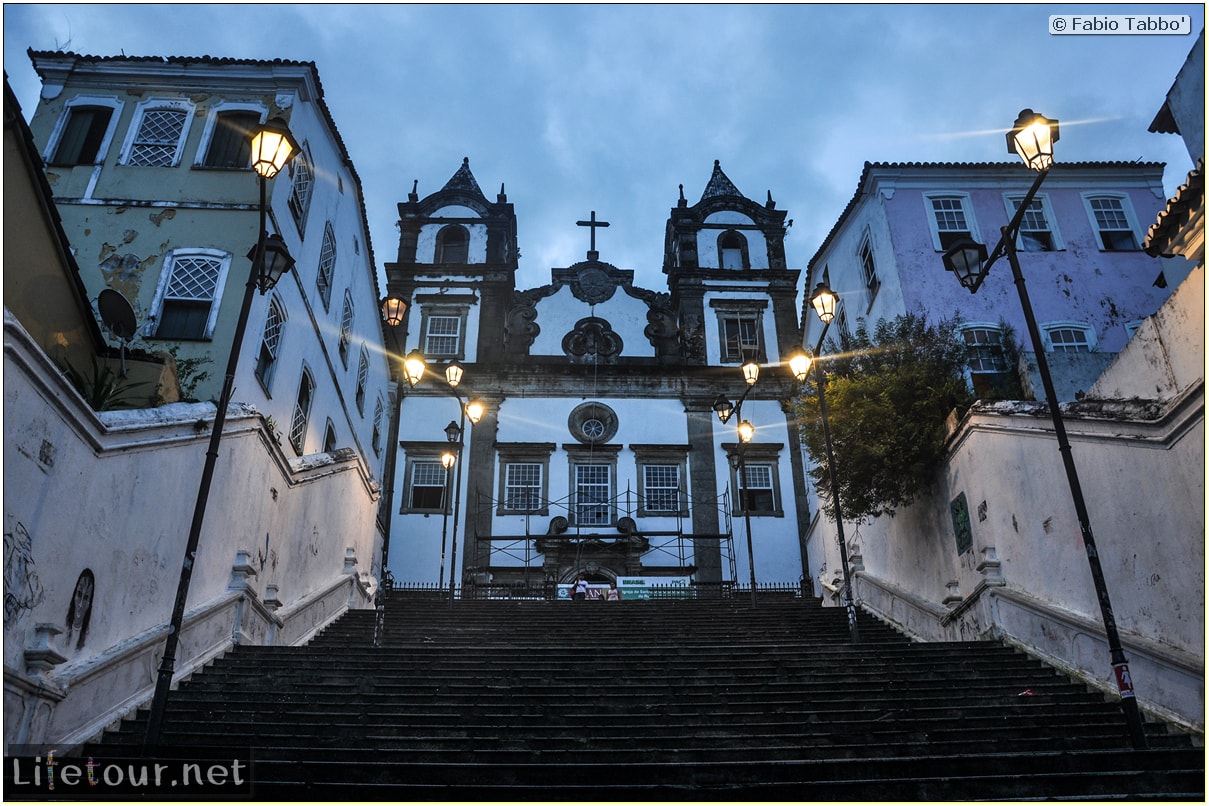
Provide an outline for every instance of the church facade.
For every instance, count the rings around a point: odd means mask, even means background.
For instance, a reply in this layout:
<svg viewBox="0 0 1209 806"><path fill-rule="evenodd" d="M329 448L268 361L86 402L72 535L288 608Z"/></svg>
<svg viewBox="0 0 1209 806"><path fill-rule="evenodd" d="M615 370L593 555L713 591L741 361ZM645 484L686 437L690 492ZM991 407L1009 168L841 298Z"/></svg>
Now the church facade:
<svg viewBox="0 0 1209 806"><path fill-rule="evenodd" d="M414 189L399 206L400 244L397 262L387 263L388 293L410 304L396 346L400 354L418 350L428 363L425 377L401 397L388 566L397 583L431 583L528 589L569 583L582 573L594 582L797 584L805 574L800 530L806 521L803 459L795 427L780 404L798 390L783 362L801 340L796 307L799 271L787 267L784 251L785 211L744 197L716 163L699 200L690 205L682 189L667 221L661 288L637 280L635 271L610 264L596 247L598 229L609 226L594 213L582 222L591 245L583 261L551 269L549 284L517 289L517 215L502 189L493 202L483 194L466 161L440 190L422 198ZM752 359L760 365L759 379L749 387L739 368ZM715 412L720 397L739 405L725 424ZM745 421L755 428L749 442L742 442L735 427ZM465 372L455 389L446 378L451 364ZM462 416L466 403L481 404L481 419Z"/></svg>

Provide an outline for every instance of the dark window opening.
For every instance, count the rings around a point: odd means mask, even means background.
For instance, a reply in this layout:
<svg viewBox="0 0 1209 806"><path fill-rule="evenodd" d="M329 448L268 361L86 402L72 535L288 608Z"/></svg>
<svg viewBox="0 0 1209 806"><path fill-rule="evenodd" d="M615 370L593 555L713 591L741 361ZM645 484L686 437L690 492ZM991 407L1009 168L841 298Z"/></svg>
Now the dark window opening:
<svg viewBox="0 0 1209 806"><path fill-rule="evenodd" d="M250 111L219 112L204 162L205 167L220 168L250 168L250 134L260 122L259 113Z"/></svg>
<svg viewBox="0 0 1209 806"><path fill-rule="evenodd" d="M69 118L62 134L51 163L58 165L80 165L93 164L99 161L99 149L109 125L113 110L109 107L91 106L72 107Z"/></svg>

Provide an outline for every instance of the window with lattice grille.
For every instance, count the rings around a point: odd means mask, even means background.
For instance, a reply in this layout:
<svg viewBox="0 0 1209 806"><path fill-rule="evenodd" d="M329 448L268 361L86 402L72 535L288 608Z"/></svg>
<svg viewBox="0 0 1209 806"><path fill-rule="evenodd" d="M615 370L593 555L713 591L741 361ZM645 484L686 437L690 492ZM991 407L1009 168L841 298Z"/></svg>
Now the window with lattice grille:
<svg viewBox="0 0 1209 806"><path fill-rule="evenodd" d="M858 258L861 268L862 278L867 294L867 301L871 305L880 287L880 279L877 272L871 240L867 233L862 240L858 252Z"/></svg>
<svg viewBox="0 0 1209 806"><path fill-rule="evenodd" d="M354 311L351 293L347 289L344 298L340 336L338 348L342 362L346 368L348 364L348 355L354 319Z"/></svg>
<svg viewBox="0 0 1209 806"><path fill-rule="evenodd" d="M289 440L296 453L300 455L304 452L304 442L309 419L314 387L313 381L308 373L304 371L300 382L298 395L292 417Z"/></svg>
<svg viewBox="0 0 1209 806"><path fill-rule="evenodd" d="M137 132L131 146L127 164L133 166L168 167L175 165L186 121L188 116L185 111L173 109L148 109L143 112Z"/></svg>
<svg viewBox="0 0 1209 806"><path fill-rule="evenodd" d="M373 424L371 445L375 455L380 455L381 449L381 430L384 411L384 406L381 398L376 400L373 418Z"/></svg>
<svg viewBox="0 0 1209 806"><path fill-rule="evenodd" d="M365 398L369 372L369 365L368 354L363 348L359 358L355 399L358 411L363 415L364 411Z"/></svg>
<svg viewBox="0 0 1209 806"><path fill-rule="evenodd" d="M330 301L336 258L336 242L334 232L329 221L325 228L321 249L316 284L325 310L330 309Z"/></svg>
<svg viewBox="0 0 1209 806"><path fill-rule="evenodd" d="M929 224L933 237L934 248L941 251L946 250L962 239L969 238L977 239L974 228L968 197L964 194L950 193L925 194L925 201L929 215Z"/></svg>
<svg viewBox="0 0 1209 806"><path fill-rule="evenodd" d="M312 169L305 151L300 151L290 163L290 173L292 177L292 181L288 204L296 224L300 232L305 231L305 224L314 185Z"/></svg>
<svg viewBox="0 0 1209 806"><path fill-rule="evenodd" d="M1047 329L1046 334L1054 352L1092 352L1086 330L1074 327L1057 327Z"/></svg>
<svg viewBox="0 0 1209 806"><path fill-rule="evenodd" d="M967 356L971 372L1003 372L1006 368L1001 330L994 328L970 327L962 330L962 335L967 347Z"/></svg>
<svg viewBox="0 0 1209 806"><path fill-rule="evenodd" d="M157 338L176 339L203 339L212 336L212 311L216 298L216 292L225 269L225 260L216 257L204 255L179 254L172 256L169 279L161 299L156 334Z"/></svg>
<svg viewBox="0 0 1209 806"><path fill-rule="evenodd" d="M1057 248L1053 231L1049 222L1045 206L1041 198L1034 198L1022 216L1019 230L1018 247L1021 251L1053 251ZM1013 215L1017 212L1023 197L1010 198Z"/></svg>
<svg viewBox="0 0 1209 806"><path fill-rule="evenodd" d="M257 376L267 390L270 386L276 365L284 322L284 316L278 300L274 299L270 301L255 372Z"/></svg>
<svg viewBox="0 0 1209 806"><path fill-rule="evenodd" d="M760 320L754 316L725 316L720 320L723 334L722 361L738 363L750 359L758 359L760 352Z"/></svg>

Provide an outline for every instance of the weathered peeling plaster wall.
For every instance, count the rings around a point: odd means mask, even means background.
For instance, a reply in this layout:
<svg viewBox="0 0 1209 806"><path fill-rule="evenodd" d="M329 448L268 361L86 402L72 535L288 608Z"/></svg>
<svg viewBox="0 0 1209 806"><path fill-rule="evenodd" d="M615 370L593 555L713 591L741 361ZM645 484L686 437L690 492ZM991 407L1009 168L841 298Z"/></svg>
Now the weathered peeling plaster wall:
<svg viewBox="0 0 1209 806"><path fill-rule="evenodd" d="M1113 364L1090 390L1091 397L1103 399L1126 399L1136 397L1146 399L1170 397L1204 379L1205 365L1205 299L1204 270L1202 266L1193 270L1164 306L1141 325L1138 335L1124 348Z"/></svg>
<svg viewBox="0 0 1209 806"><path fill-rule="evenodd" d="M282 234L297 265L273 290L286 315L274 378L266 389L253 374L270 297L254 296L235 386L236 398L272 416L282 433L287 433L304 365L316 383L303 453L315 452L323 447L327 420L332 420L338 446L355 448L372 474L381 474L382 458L372 450L374 405L380 397L387 409L386 390L389 375L378 317L379 296L355 182L325 121L303 95L274 80L280 91L261 93L249 88L217 92L190 92L163 86L138 93L91 92L88 86L73 86L40 103L30 124L37 142L47 145L68 101L78 95L109 95L122 105L102 166L49 166L47 173L91 299L108 287L121 292L132 304L141 331L131 347L155 352L174 345L179 359L210 359L199 368L210 373L191 393L199 401L219 397L228 350L250 271L249 251L258 239L259 180L252 171L199 169L207 127L219 105L258 106L270 115L283 115L312 162L314 180L307 214L300 228L288 206L292 182L288 171L268 183L269 230ZM167 255L176 248L209 248L231 255L211 341L166 342L153 338L157 323L149 318ZM140 103L153 97L186 102L191 112L178 165L171 167L138 167L118 164ZM325 226L332 223L337 255L329 304L322 304L316 282ZM351 292L355 313L348 362L341 361L338 352L345 289ZM370 356L363 412L354 403L361 346Z"/></svg>
<svg viewBox="0 0 1209 806"><path fill-rule="evenodd" d="M895 516L855 527L846 523L850 543L863 568L857 585L858 597L889 621L925 639L968 639L1000 634L1044 656L1053 658L1109 690L1109 673L1100 612L1061 459L1046 416L1034 408L973 414L961 425L944 479L928 496ZM1115 615L1142 699L1160 710L1178 714L1191 724L1202 723L1203 698L1191 693L1186 669L1204 669L1204 419L1193 401L1160 423L1069 419L1067 427ZM949 505L962 492L968 501L973 547L958 556ZM831 548L835 528L829 521L810 538L826 546L828 583L839 574L838 552ZM948 622L949 608L972 605L956 621ZM1022 609L1009 604L1013 592L1031 603ZM998 569L982 567L987 559L999 562Z"/></svg>
<svg viewBox="0 0 1209 806"><path fill-rule="evenodd" d="M188 403L99 417L87 409L27 339L14 319L5 321L5 477L6 611L4 645L7 702L13 693L8 683L26 679L23 655L35 642L34 624L51 624L63 632L48 644L64 661L46 676L50 689L67 688L67 699L52 710L72 719L45 717L28 741L55 741L154 683L154 664L147 654L135 652L170 616L214 406ZM233 629L225 603L238 551L245 551L253 571L247 595L259 603L268 584L278 584L281 604L312 620L316 613L302 604L345 576L347 548L351 546L361 569L368 569L375 537L376 491L355 462L322 459L313 467L290 464L278 450L269 447L259 417L233 411L221 449L188 602L189 609L216 607L227 614L226 628L205 627L213 640L183 642L177 670L188 667L190 647L212 651L214 640L230 642ZM79 643L84 620L68 619L74 591L85 568L96 579L84 642ZM324 606L329 618L351 603L346 592L336 605ZM248 632L248 639L272 641L272 628Z"/></svg>
<svg viewBox="0 0 1209 806"><path fill-rule="evenodd" d="M1086 322L1094 328L1099 351L1116 352L1122 349L1129 335L1124 327L1155 312L1170 292L1153 285L1164 264L1140 251L1102 252L1080 195L1085 189L1127 193L1139 225L1138 242L1164 202L1161 184L1139 188L1137 178L1122 178L1120 186L1108 183L1072 185L1054 173L1041 188L1051 203L1057 228L1066 248L1056 252L1021 252L1019 258L1037 323L1042 327L1051 322ZM913 278L904 297L907 310L928 310L937 315L949 315L955 311L968 321L998 321L1001 317L1015 328L1018 340L1031 350L1019 299L1006 259L996 263L977 294L971 295L942 266L942 253L935 250L928 227L924 195L927 190L967 190L981 240L991 249L999 239L999 228L1010 221L1004 199L1004 183L985 189L955 180L949 186L929 188L900 186L885 204L901 276ZM1032 178L1025 173L1017 194L1025 193Z"/></svg>

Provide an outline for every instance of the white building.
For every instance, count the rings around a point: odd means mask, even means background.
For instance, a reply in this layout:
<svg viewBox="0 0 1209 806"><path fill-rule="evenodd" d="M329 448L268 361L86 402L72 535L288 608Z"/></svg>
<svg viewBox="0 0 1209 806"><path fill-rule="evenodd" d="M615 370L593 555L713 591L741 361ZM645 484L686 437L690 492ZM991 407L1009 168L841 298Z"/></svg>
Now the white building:
<svg viewBox="0 0 1209 806"><path fill-rule="evenodd" d="M570 582L581 571L598 583L634 578L749 584L754 575L746 546L749 518L756 584L798 584L804 575L798 525L804 522L805 486L798 438L780 403L796 388L782 362L800 339L796 314L798 270L787 268L783 248L785 212L744 198L717 165L699 201L691 207L682 193L668 220L663 268L667 286L653 290L654 271L622 270L600 259L612 230L593 213L580 223L591 230L586 260L551 271L551 283L534 289L515 288L517 217L502 190L493 203L483 195L466 161L442 189L422 199L414 190L401 206L399 260L386 266L390 293L409 301L408 322L400 327L400 353L418 348L430 362L430 375L402 398L389 566L397 582L527 586ZM459 406L440 373L455 358L466 369L458 394L484 402L486 412L477 425L465 425L464 469L447 473L439 458L450 447L442 430L460 419ZM712 407L719 394L736 402L746 389L739 368L745 353L764 368L735 418L723 426ZM741 455L735 427L741 418L756 425L755 437L743 450L747 490L731 463Z"/></svg>
<svg viewBox="0 0 1209 806"><path fill-rule="evenodd" d="M1061 455L1030 348L1022 348L1019 368L1005 363L1005 324L1027 343L1023 311L1006 260L998 263L973 297L944 268L940 257L953 239L968 235L992 248L1036 175L1021 165L867 164L856 194L809 267L812 283L826 276L845 302L848 324L920 310L933 319L960 315L971 352L970 378L982 401L951 424L947 461L924 496L892 516L844 526L856 599L863 608L921 640L1002 638L1113 695L1117 692L1100 606ZM1163 209L1161 164L1054 164L1021 230L1020 262L1062 406L1063 418L1115 618L1141 708L1204 732L1204 266L1153 257L1142 251L1147 224ZM809 567L838 603L843 585L836 525L812 506L808 537ZM1020 375L1023 400L999 400L986 393L1005 375ZM815 319L804 329L812 346L821 326ZM1154 255L1191 254L1161 248Z"/></svg>
<svg viewBox="0 0 1209 806"><path fill-rule="evenodd" d="M377 522L389 402L376 277L357 176L329 114L314 64L185 58L90 57L61 53L31 53L45 87L29 128L12 98L6 96L5 321L5 743L51 743L70 748L150 699L181 571L215 406L209 402L177 402L128 410L94 410L54 362L65 358L82 367L107 346L86 338L99 331L90 308L106 288L128 299L139 329L126 350L163 400L180 400L174 365L186 398L217 398L259 228L259 185L240 146L242 129L271 117L284 117L303 150L290 169L268 183L268 231L281 235L298 264L270 293L254 297L196 556L175 667L178 679L239 643L302 643L347 608L371 604L381 540ZM40 184L18 189L8 183L23 163ZM57 271L79 299L46 294ZM108 365L117 367L117 340L110 336ZM46 229L59 237L60 249L46 247ZM84 324L72 322L70 310L88 311Z"/></svg>

